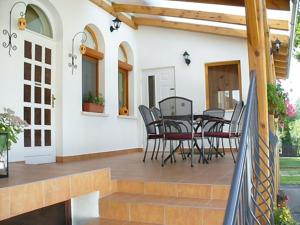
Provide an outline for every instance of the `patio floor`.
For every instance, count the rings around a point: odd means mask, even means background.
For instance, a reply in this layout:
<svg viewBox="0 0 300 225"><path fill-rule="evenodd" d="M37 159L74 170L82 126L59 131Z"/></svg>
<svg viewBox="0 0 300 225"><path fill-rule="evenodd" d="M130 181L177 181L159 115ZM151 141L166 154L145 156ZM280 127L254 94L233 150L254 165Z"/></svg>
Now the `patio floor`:
<svg viewBox="0 0 300 225"><path fill-rule="evenodd" d="M170 164L170 161L162 168L159 160L155 160L151 161L149 155L145 163L142 162L143 153L131 153L133 154L122 155L74 162L64 163L58 163L38 165L27 165L23 163L10 163L10 173L9 178L0 179L0 188L38 181L56 177L68 175L103 168L111 168L112 179L126 179L150 181L176 182L187 183L212 184L219 184L230 185L234 168L234 164L230 154L228 152L225 157L216 159L215 157L207 164L200 164L196 163L197 160L195 156L195 166L191 169L189 160L182 161L180 156L178 155L176 164Z"/></svg>

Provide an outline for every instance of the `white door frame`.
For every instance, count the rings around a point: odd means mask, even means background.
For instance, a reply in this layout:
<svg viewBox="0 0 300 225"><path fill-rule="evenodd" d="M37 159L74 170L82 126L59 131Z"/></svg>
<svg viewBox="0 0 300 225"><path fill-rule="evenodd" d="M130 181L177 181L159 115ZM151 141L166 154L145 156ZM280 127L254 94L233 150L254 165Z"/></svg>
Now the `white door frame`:
<svg viewBox="0 0 300 225"><path fill-rule="evenodd" d="M24 57L24 62L27 62L31 64L31 81L27 81L23 80L23 83L31 85L31 102L29 103L23 102L23 106L27 106L31 108L31 125L28 127L32 130L31 135L31 147L24 147L24 158L26 163L30 164L51 163L56 161L56 139L55 134L56 132L55 109L53 106L53 102L52 95L56 96L55 95L56 77L56 45L55 40L49 38L34 32L27 30L24 33L24 40L30 41L32 44L32 59L28 59ZM41 84L35 82L34 77L34 65L38 65L42 67L42 71L41 76L42 76L42 80ZM38 104L34 103L34 87L38 86L42 88L41 94L42 104ZM35 59L34 45L36 44L42 46L42 62L37 62ZM36 107L41 108L41 125L34 125L34 108ZM34 138L34 129L41 129L41 146L35 147ZM44 88L48 88L51 89L51 104L49 105L43 104L44 100ZM51 130L51 146L44 146L45 139L44 136L44 129ZM45 117L44 113L44 109L51 109L51 125L43 125ZM51 50L51 65L45 64L45 47L50 48ZM47 68L51 69L51 85L45 84L45 71L43 68Z"/></svg>

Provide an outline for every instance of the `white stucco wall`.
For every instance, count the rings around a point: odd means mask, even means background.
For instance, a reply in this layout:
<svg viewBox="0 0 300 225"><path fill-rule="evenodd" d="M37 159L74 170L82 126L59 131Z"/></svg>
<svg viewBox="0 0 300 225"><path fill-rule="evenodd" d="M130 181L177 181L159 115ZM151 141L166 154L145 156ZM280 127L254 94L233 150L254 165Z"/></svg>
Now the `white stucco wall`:
<svg viewBox="0 0 300 225"><path fill-rule="evenodd" d="M141 147L143 138L142 131L143 127L138 114L137 108L141 101L142 92L141 77L143 69L174 66L176 75L176 92L178 96L182 96L192 99L194 103L195 112L200 113L205 109L205 91L204 64L210 62L234 60L241 60L241 66L243 89L243 98L246 99L248 82L248 65L246 40L213 35L149 27L141 27L136 31L123 24L117 32L110 33L109 28L113 17L89 1L83 0L31 0L30 3L38 5L47 13L55 31L55 40L57 44L56 69L56 128L55 132L57 140L56 147L58 156L66 156ZM104 63L105 79L105 117L82 115L81 88L81 56L78 49L80 40L76 40L75 51L78 57L76 61L78 67L73 76L68 65L71 59L67 56L71 51L71 41L75 33L82 31L87 24L93 24L101 34L105 42L99 45L104 45L105 53ZM7 49L0 47L1 70L0 75L0 109L8 107L16 111L18 115L23 116L23 48L24 36L21 31L15 30L16 19L13 19L13 31L17 31L18 37L14 42L19 48L9 58ZM133 117L127 119L118 117L118 78L117 74L118 68L118 45L125 40L130 46L132 51L134 68L130 75L132 84L130 91L134 100L132 106ZM0 30L8 28L10 8L15 1L7 0L0 0ZM20 135L20 142L13 146L10 152L10 161L16 161L24 160L23 135ZM186 50L190 53L192 62L189 67L184 63L182 53ZM7 37L1 34L0 42L7 41ZM18 18L18 10L15 10L13 18Z"/></svg>

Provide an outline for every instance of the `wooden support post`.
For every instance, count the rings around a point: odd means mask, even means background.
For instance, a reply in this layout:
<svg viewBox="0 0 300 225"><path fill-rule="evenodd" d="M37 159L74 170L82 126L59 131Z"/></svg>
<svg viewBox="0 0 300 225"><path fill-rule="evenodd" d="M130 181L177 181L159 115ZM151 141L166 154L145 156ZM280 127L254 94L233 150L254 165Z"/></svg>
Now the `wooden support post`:
<svg viewBox="0 0 300 225"><path fill-rule="evenodd" d="M257 85L258 101L259 133L264 143L269 144L269 132L268 113L267 90L267 84L268 74L270 63L270 57L267 57L266 54L270 49L266 44L269 40L266 36L268 27L266 25L266 4L265 0L245 0L246 19L247 27L247 34L248 48L249 62L250 70L255 70L257 75ZM260 140L260 157L266 164L261 162L260 165L261 169L266 176L269 176L269 168L265 165L269 165L269 152L267 147ZM258 199L258 204L261 204L266 199L268 199L267 193L262 193L263 197ZM266 222L262 215L258 212L258 217L262 220L260 224L265 224ZM263 210L267 216L269 215L268 208L266 205ZM263 175L259 178L263 181L267 178ZM268 186L270 184L266 181L264 185ZM265 203L270 204L270 200ZM262 191L262 189L258 189Z"/></svg>

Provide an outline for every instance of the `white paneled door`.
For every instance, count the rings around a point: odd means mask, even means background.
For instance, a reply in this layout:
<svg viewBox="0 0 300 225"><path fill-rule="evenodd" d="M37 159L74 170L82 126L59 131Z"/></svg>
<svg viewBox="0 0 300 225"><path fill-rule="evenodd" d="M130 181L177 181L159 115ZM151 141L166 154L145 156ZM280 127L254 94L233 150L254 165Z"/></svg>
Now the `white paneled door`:
<svg viewBox="0 0 300 225"><path fill-rule="evenodd" d="M56 154L55 147L55 116L54 118L55 100L54 94L55 74L54 60L55 52L55 45L52 40L32 34L28 32L24 41L24 81L23 90L24 118L29 125L24 131L25 162L29 164L50 163L55 161Z"/></svg>
<svg viewBox="0 0 300 225"><path fill-rule="evenodd" d="M143 72L144 76L143 77L143 104L144 104L150 108L154 106L158 107L158 103L163 99L171 96L175 96L176 95L175 84L175 71L174 67L165 67L167 68L163 68L144 70Z"/></svg>

